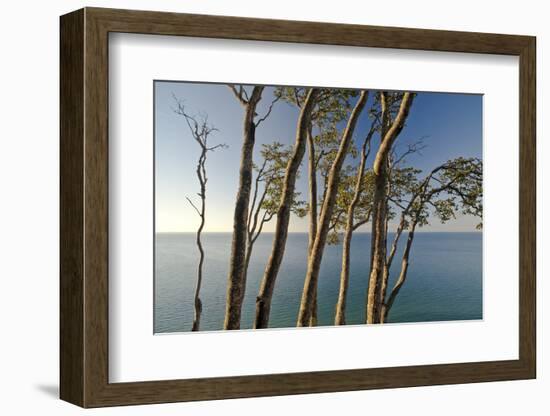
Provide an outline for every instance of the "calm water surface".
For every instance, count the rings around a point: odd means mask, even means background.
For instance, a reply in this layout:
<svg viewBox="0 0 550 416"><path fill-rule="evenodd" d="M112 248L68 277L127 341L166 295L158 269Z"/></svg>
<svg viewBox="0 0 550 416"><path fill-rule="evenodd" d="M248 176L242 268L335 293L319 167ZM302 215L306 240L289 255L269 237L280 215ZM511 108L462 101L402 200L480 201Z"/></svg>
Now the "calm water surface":
<svg viewBox="0 0 550 416"><path fill-rule="evenodd" d="M482 319L482 233L416 233L412 249L408 277L391 310L389 321L393 323ZM155 333L190 331L193 317L193 301L198 256L194 233L158 233L156 237L155 272ZM295 327L306 268L306 254L308 239L307 233L291 233L288 238L284 259L277 281L271 308L270 327ZM231 233L204 233L203 239L206 255L201 296L203 307L200 330L221 330L223 325L226 285L231 239ZM356 233L353 238L351 255L352 259L346 318L349 325L364 323L364 310L370 255L370 233ZM319 325L332 325L338 293L342 246L326 246L318 287ZM261 279L271 248L273 233L264 233L256 242L248 273L248 280L242 314L241 328L252 328L256 297ZM400 252L395 257L390 284L390 288L396 280L400 265ZM400 245L402 250L406 236Z"/></svg>

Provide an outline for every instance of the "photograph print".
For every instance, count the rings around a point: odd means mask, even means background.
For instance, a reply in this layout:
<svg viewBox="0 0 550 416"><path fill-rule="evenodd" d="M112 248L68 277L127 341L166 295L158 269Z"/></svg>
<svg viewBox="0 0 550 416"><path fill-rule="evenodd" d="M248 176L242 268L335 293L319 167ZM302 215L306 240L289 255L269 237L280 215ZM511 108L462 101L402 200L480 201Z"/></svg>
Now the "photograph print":
<svg viewBox="0 0 550 416"><path fill-rule="evenodd" d="M482 229L483 172L482 94L370 90L317 87L154 81L155 214L154 333L178 333L194 331L248 330L326 326L416 323L483 320Z"/></svg>

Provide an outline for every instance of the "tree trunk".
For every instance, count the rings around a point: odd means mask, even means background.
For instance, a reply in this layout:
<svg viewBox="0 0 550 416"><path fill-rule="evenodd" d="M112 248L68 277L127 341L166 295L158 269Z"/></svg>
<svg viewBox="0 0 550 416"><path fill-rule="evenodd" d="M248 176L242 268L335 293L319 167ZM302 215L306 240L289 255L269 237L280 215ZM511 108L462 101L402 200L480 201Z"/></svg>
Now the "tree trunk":
<svg viewBox="0 0 550 416"><path fill-rule="evenodd" d="M199 195L201 199L200 220L200 224L196 234L196 242L199 252L199 261L197 273L197 280L194 297L194 317L192 327L192 331L199 331L200 327L200 321L202 310L202 303L200 299L200 292L202 283L204 258L205 256L204 250L202 245L201 236L205 223L205 207L206 191L205 170L206 154L207 150L205 146L203 146L202 151L197 168L197 174L200 184L200 191Z"/></svg>
<svg viewBox="0 0 550 416"><path fill-rule="evenodd" d="M380 291L380 298L384 306L388 284L391 266L397 249L399 240L405 225L405 219L403 215L398 226L390 252L384 265L383 272L382 281ZM380 318L380 323L384 323L385 319L384 313L381 313Z"/></svg>
<svg viewBox="0 0 550 416"><path fill-rule="evenodd" d="M337 301L334 325L346 325L345 314L347 295L349 285L350 263L350 255L352 235L355 228L354 221L355 209L361 197L366 161L368 154L366 148L370 141L375 130L372 128L364 142L362 148L360 165L357 173L353 198L347 212L346 225L343 240L342 259L342 263L338 301Z"/></svg>
<svg viewBox="0 0 550 416"><path fill-rule="evenodd" d="M350 262L350 251L353 228L353 221L348 217L343 241L342 264L338 299L336 307L335 319L334 324L337 325L346 325L345 313L347 294L349 284Z"/></svg>
<svg viewBox="0 0 550 416"><path fill-rule="evenodd" d="M410 251L411 249L415 233L417 223L413 221L410 226L406 246L402 258L401 269L399 277L389 296L388 301L383 304L381 314L382 316L381 321L382 323L386 321L389 312L397 296L407 277L409 262Z"/></svg>
<svg viewBox="0 0 550 416"><path fill-rule="evenodd" d="M386 94L381 92L382 122L382 139L373 166L373 171L375 183L375 188L373 206L371 242L371 268L367 293L366 312L366 323L371 324L380 322L381 308L383 301L380 297L383 277L386 260L386 230L388 177L387 170L387 158L395 140L401 131L409 112L413 97L411 93L407 92L403 94L398 114L390 126L389 120L390 116L386 101Z"/></svg>
<svg viewBox="0 0 550 416"><path fill-rule="evenodd" d="M317 182L317 172L315 146L310 125L308 133L309 169L309 200L310 204L309 217L309 232L308 255L309 256L313 247L313 246L317 232L318 220ZM310 322L310 326L316 326L317 322L317 291L315 291L315 295L314 308Z"/></svg>
<svg viewBox="0 0 550 416"><path fill-rule="evenodd" d="M309 172L309 236L308 253L311 252L317 231L318 212L317 209L317 173L316 160L315 147L312 133L310 125L308 132L308 145L309 159L308 164Z"/></svg>
<svg viewBox="0 0 550 416"><path fill-rule="evenodd" d="M308 326L311 320L315 303L317 283L324 249L329 228L338 188L340 172L351 145L353 135L357 121L368 99L368 91L362 91L351 114L341 140L337 155L331 167L328 179L328 185L321 212L318 229L314 244L308 260L308 265L297 323L298 327Z"/></svg>
<svg viewBox="0 0 550 416"><path fill-rule="evenodd" d="M240 329L240 324L242 303L245 288L244 273L245 265L248 215L253 165L253 151L255 140L255 131L256 127L254 120L257 105L260 100L264 87L254 87L249 101L245 103L244 131L239 178L239 186L237 194L234 215L233 233L227 289L224 329Z"/></svg>
<svg viewBox="0 0 550 416"><path fill-rule="evenodd" d="M267 161L265 160L257 175L254 186L254 192L249 212L247 227L247 237L245 253L245 260L243 274L243 286L246 286L249 265L253 250L254 245L262 230L264 223L270 220L272 218L267 219L266 215L261 219L258 218L267 194L267 190L269 186L269 180L265 183L263 192L258 201L257 198L260 184ZM244 300L244 295L245 289L241 293L241 305Z"/></svg>
<svg viewBox="0 0 550 416"><path fill-rule="evenodd" d="M319 91L318 89L310 89L301 108L297 129L296 138L292 155L288 163L283 186L280 205L278 210L271 254L267 264L256 301L256 310L254 328L267 328L268 326L271 302L275 284L285 250L292 204L294 196L295 186L298 171L305 152L308 131L311 121L311 116Z"/></svg>
<svg viewBox="0 0 550 416"><path fill-rule="evenodd" d="M387 183L386 168L385 163L375 176L375 188L373 209L372 230L371 238L372 250L371 270L369 282L367 302L367 324L379 323L379 313L380 301L378 298L386 257L386 248L385 227L387 211L386 194Z"/></svg>

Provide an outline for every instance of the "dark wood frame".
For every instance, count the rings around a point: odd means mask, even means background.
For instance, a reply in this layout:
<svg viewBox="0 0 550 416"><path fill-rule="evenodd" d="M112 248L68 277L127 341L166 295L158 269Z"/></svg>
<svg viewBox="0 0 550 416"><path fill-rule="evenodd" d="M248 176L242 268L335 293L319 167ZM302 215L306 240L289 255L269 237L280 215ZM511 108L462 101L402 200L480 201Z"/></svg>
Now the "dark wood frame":
<svg viewBox="0 0 550 416"><path fill-rule="evenodd" d="M61 152L60 333L60 395L62 399L83 407L91 407L342 391L536 378L536 298L535 254L536 242L535 113L536 99L535 78L536 46L535 37L289 21L91 8L84 8L61 17L61 80L60 103ZM520 157L520 206L519 329L519 360L332 371L127 383L109 383L108 374L108 38L109 32L117 32L340 45L510 55L518 56L520 68L520 122L518 150Z"/></svg>

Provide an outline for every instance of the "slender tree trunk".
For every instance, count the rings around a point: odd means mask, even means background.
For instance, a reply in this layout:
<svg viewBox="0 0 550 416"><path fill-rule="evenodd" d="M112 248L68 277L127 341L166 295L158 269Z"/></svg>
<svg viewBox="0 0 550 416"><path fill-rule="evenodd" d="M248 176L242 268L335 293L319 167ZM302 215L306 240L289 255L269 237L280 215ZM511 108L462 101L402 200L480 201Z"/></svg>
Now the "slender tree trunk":
<svg viewBox="0 0 550 416"><path fill-rule="evenodd" d="M283 186L280 205L278 210L271 254L267 264L256 301L256 313L255 317L254 328L267 328L268 326L271 302L275 284L285 250L292 204L294 196L295 186L298 171L305 152L308 131L311 121L311 116L319 91L318 89L310 89L301 108L297 129L296 138L292 155L288 163Z"/></svg>
<svg viewBox="0 0 550 416"><path fill-rule="evenodd" d="M407 92L403 94L398 114L390 126L389 119L389 109L386 102L386 93L381 93L382 121L382 139L373 166L375 185L372 220L371 247L371 268L367 293L366 312L366 323L371 324L380 322L381 308L383 301L380 297L381 293L381 287L386 260L386 247L387 195L388 185L387 162L388 155L396 139L403 127L412 103L413 95Z"/></svg>
<svg viewBox="0 0 550 416"><path fill-rule="evenodd" d="M313 247L308 260L308 265L297 323L298 327L308 326L311 320L313 309L315 302L317 283L324 249L329 228L338 188L340 172L352 142L352 138L358 118L366 104L368 97L368 91L362 91L351 114L341 140L338 152L330 170L327 189L323 204L319 221L319 226Z"/></svg>
<svg viewBox="0 0 550 416"><path fill-rule="evenodd" d="M385 163L375 177L375 186L371 240L372 242L372 257L367 302L367 324L379 323L380 302L377 296L380 290L380 285L385 264L386 254L386 248L385 227L387 211L386 196L387 180Z"/></svg>
<svg viewBox="0 0 550 416"><path fill-rule="evenodd" d="M308 326L312 327L317 326L318 320L318 299L317 295L318 289L317 284L314 289L313 300L311 315L310 320Z"/></svg>
<svg viewBox="0 0 550 416"><path fill-rule="evenodd" d="M317 209L317 175L316 158L315 147L312 133L310 125L308 132L308 146L309 158L308 162L309 174L309 236L308 253L311 252L313 246L317 231L318 212Z"/></svg>
<svg viewBox="0 0 550 416"><path fill-rule="evenodd" d="M432 190L426 194L427 188L431 180L436 173L445 168L445 163L433 169L427 177L423 181L418 190L412 196L407 206L403 209L400 220L389 255L385 263L381 292L382 310L380 318L380 323L385 323L388 315L389 309L405 280L407 273L410 249L414 238L414 234L417 224L417 220L411 219L409 226L409 235L403 256L402 267L398 281L393 289L387 302L386 299L386 292L388 285L390 269L398 247L398 243L406 225L406 218L410 213L415 203L418 207L412 216L417 219L421 209L428 200L435 194L445 191L449 184L443 186Z"/></svg>
<svg viewBox="0 0 550 416"><path fill-rule="evenodd" d="M265 160L257 175L254 185L254 191L251 205L249 210L249 214L247 222L247 236L243 274L243 278L242 279L244 287L246 286L248 270L255 242L262 230L263 226L266 221L266 217L259 220L259 214L266 196L269 182L266 183L262 194L258 201L258 193L264 170L267 162ZM244 300L244 296L245 290L241 290L241 297L240 301L241 305Z"/></svg>
<svg viewBox="0 0 550 416"><path fill-rule="evenodd" d="M254 242L250 241L249 241L246 248L245 255L244 269L243 274L244 276L243 279L245 283L247 279L247 274L250 261L253 249ZM244 296L244 289L242 292L242 296ZM242 303L243 299L241 299Z"/></svg>
<svg viewBox="0 0 550 416"><path fill-rule="evenodd" d="M200 327L200 321L202 310L202 303L200 297L200 292L202 281L202 273L204 258L204 252L201 241L200 231L197 231L197 237L196 242L200 253L198 269L197 276L197 281L194 298L194 317L192 327L192 331L199 331ZM205 221L203 219L201 222L201 231Z"/></svg>
<svg viewBox="0 0 550 416"><path fill-rule="evenodd" d="M366 162L368 156L367 145L370 145L370 141L375 130L373 127L364 141L361 154L361 160L356 177L354 193L351 203L348 208L347 213L346 225L343 240L342 259L342 263L338 301L337 301L334 325L346 325L345 314L347 295L349 285L350 265L350 255L352 235L355 228L354 223L355 208L359 202L361 194L363 190L364 175Z"/></svg>
<svg viewBox="0 0 550 416"><path fill-rule="evenodd" d="M353 221L348 218L346 223L346 227L343 239L342 266L341 271L339 291L338 299L336 307L335 319L334 324L337 325L346 325L345 312L349 282L350 264L350 251L353 226Z"/></svg>
<svg viewBox="0 0 550 416"><path fill-rule="evenodd" d="M405 225L405 219L403 214L400 221L398 226L390 252L384 265L382 281L380 294L380 298L383 304L383 308L384 308L391 266L396 252L399 240ZM380 323L385 323L385 314L381 313L380 319Z"/></svg>
<svg viewBox="0 0 550 416"><path fill-rule="evenodd" d="M202 310L202 303L200 297L200 293L203 275L203 264L205 255L201 240L201 236L205 223L205 202L206 196L205 165L207 148L203 146L202 151L197 168L197 174L200 184L200 191L199 195L201 199L200 218L200 224L196 234L196 242L199 252L199 261L197 273L197 281L194 296L194 317L192 327L192 331L199 331L200 327L200 321Z"/></svg>
<svg viewBox="0 0 550 416"><path fill-rule="evenodd" d="M233 233L227 289L224 329L240 329L240 324L242 303L245 287L244 274L246 250L248 210L249 205L253 165L253 151L255 140L255 131L256 127L254 120L257 105L260 100L264 87L257 87L253 89L249 100L244 104L245 108L243 144L242 148L239 179L239 186L237 194L234 215Z"/></svg>
<svg viewBox="0 0 550 416"><path fill-rule="evenodd" d="M254 220L254 227L248 236L245 257L244 275L243 280L245 284L246 284L249 265L253 250L254 245L262 230L265 223L270 221L272 217L271 215L267 216L264 215L264 219L261 219L257 230L256 231L257 220ZM261 202L259 203L255 216L257 218L257 215L260 210ZM264 201L265 193L261 200ZM242 291L242 295L244 298L244 291ZM245 299L241 298L241 303Z"/></svg>
<svg viewBox="0 0 550 416"><path fill-rule="evenodd" d="M388 301L383 304L382 309L382 322L386 321L390 310L395 300L407 277L409 262L410 253L412 245L414 238L416 226L418 224L414 220L410 225L409 230L408 237L404 252L402 258L401 269L399 277L389 296Z"/></svg>
<svg viewBox="0 0 550 416"><path fill-rule="evenodd" d="M388 234L388 228L389 218L388 214L389 210L389 198L391 183L389 177L389 165L388 163L387 173L388 177L386 193L387 197L385 203L385 214L383 234L384 260L382 266L382 274L381 281L379 287L379 292L377 298L380 303L380 308L381 308L386 296L387 284L389 277L389 268L387 256ZM383 318L381 313L379 319L380 323L383 323Z"/></svg>
<svg viewBox="0 0 550 416"><path fill-rule="evenodd" d="M309 170L309 201L310 205L309 216L309 233L308 256L310 255L315 239L317 233L318 219L317 183L317 171L315 146L312 133L311 125L308 132ZM315 290L314 298L315 297L312 316L310 322L310 326L317 326L317 290Z"/></svg>

